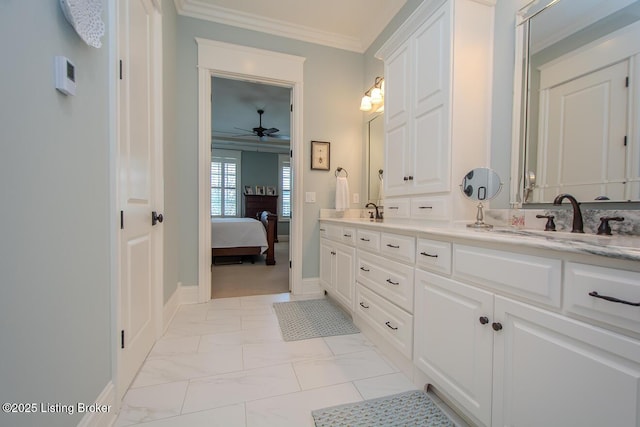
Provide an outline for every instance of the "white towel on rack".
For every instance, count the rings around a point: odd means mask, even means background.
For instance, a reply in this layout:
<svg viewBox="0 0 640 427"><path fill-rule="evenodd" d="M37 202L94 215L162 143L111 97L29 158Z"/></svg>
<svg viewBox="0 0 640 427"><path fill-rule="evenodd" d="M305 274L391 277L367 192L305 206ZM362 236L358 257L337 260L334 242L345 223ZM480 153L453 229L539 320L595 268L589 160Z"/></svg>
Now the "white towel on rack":
<svg viewBox="0 0 640 427"><path fill-rule="evenodd" d="M348 181L346 177L339 176L336 180L336 184L335 205L337 211L346 211L349 207L349 190Z"/></svg>

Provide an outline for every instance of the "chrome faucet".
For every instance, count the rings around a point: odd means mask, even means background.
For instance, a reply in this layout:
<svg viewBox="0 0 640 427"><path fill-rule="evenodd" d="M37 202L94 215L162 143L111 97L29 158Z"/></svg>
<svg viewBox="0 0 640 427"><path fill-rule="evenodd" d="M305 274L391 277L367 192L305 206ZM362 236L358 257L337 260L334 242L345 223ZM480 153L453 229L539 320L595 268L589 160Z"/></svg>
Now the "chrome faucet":
<svg viewBox="0 0 640 427"><path fill-rule="evenodd" d="M382 214L379 211L379 207L374 203L370 202L365 205L365 208L374 207L375 209L375 219L378 220L382 220L383 218Z"/></svg>
<svg viewBox="0 0 640 427"><path fill-rule="evenodd" d="M583 224L583 219L579 204L576 199L572 195L568 194L559 194L554 200L553 205L560 205L565 198L569 200L572 206L573 212L573 216L572 233L584 233Z"/></svg>

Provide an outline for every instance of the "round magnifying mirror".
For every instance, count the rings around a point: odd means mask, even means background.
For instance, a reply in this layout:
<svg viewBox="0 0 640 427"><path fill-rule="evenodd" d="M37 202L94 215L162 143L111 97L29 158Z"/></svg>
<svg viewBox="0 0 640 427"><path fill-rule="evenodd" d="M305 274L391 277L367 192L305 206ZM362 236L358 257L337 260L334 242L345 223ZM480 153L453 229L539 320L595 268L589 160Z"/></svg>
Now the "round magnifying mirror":
<svg viewBox="0 0 640 427"><path fill-rule="evenodd" d="M502 184L499 175L493 170L489 168L475 168L467 173L463 178L461 185L461 190L464 195L471 200L478 201L478 209L476 218L476 222L472 224L468 224L469 227L478 228L491 228L492 226L484 223L483 204L481 202L495 198L502 189Z"/></svg>

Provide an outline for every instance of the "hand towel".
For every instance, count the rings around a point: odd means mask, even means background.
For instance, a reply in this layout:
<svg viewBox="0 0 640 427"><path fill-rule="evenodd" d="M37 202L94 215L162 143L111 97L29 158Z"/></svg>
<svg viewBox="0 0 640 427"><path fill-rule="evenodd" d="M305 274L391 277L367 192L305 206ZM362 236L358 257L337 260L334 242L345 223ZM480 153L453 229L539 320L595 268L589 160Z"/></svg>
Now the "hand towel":
<svg viewBox="0 0 640 427"><path fill-rule="evenodd" d="M339 176L336 180L336 186L335 203L337 211L346 211L349 207L349 192L348 181L346 177Z"/></svg>

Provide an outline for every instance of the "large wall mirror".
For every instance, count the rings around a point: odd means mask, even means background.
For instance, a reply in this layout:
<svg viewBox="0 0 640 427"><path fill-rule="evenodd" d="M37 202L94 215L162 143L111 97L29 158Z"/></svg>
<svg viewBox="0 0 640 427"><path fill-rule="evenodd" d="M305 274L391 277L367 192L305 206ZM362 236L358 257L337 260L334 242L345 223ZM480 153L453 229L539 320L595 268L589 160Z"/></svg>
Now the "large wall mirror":
<svg viewBox="0 0 640 427"><path fill-rule="evenodd" d="M514 141L511 198L512 204L551 203L559 193L571 193L581 202L640 201L640 42L640 0L538 0L530 3L519 12L516 32L517 36L514 117Z"/></svg>
<svg viewBox="0 0 640 427"><path fill-rule="evenodd" d="M384 197L383 192L383 179L384 175L383 171L384 163L384 119L382 115L377 115L368 122L368 146L367 167L365 168L368 172L367 178L368 190L368 201L378 204L381 204Z"/></svg>

